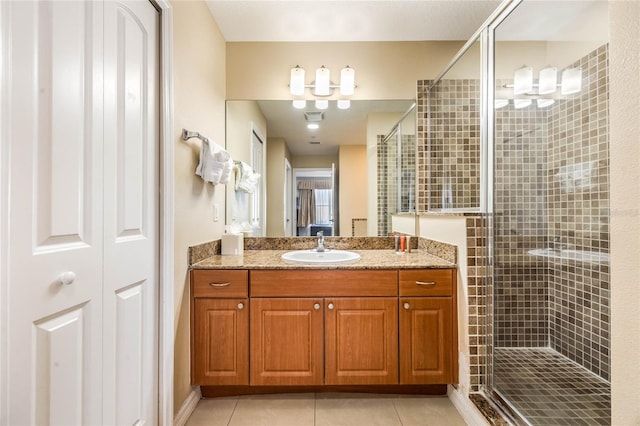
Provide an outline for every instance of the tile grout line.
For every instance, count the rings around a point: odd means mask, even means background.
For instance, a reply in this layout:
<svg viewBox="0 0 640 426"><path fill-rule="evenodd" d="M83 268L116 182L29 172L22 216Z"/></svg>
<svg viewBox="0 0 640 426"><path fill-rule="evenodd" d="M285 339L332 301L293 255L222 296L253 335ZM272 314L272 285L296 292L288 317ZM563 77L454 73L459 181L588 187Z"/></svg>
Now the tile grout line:
<svg viewBox="0 0 640 426"><path fill-rule="evenodd" d="M236 400L231 414L227 423L227 426L229 426L230 425L236 410L240 398L236 398Z"/></svg>

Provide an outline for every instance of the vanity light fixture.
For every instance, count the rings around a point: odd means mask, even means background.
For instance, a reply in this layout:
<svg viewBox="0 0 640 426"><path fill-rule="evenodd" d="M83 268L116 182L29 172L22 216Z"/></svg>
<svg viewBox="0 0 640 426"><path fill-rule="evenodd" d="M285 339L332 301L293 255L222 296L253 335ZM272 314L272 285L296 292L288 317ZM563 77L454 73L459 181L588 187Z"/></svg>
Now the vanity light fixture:
<svg viewBox="0 0 640 426"><path fill-rule="evenodd" d="M306 100L302 100L297 99L293 100L293 107L297 109L304 109L306 106Z"/></svg>
<svg viewBox="0 0 640 426"><path fill-rule="evenodd" d="M541 98L536 100L537 106L539 108L545 108L550 106L554 104L555 102L555 100L553 99L549 99Z"/></svg>
<svg viewBox="0 0 640 426"><path fill-rule="evenodd" d="M514 72L513 84L506 84L502 86L506 88L513 88L513 95L521 95L525 94L530 95L543 95L555 93L560 86L562 95L567 95L580 92L582 87L582 70L579 68L567 68L562 73L562 81L558 85L558 72L556 67L549 66L541 70L540 69L538 81L534 84L533 75L533 67L523 66ZM537 91L533 90L537 87Z"/></svg>
<svg viewBox="0 0 640 426"><path fill-rule="evenodd" d="M531 67L524 66L514 72L514 94L517 95L525 94L532 91L533 87L533 68Z"/></svg>
<svg viewBox="0 0 640 426"><path fill-rule="evenodd" d="M319 99L315 100L315 107L318 109L323 110L328 108L328 100L324 99Z"/></svg>
<svg viewBox="0 0 640 426"><path fill-rule="evenodd" d="M532 104L532 100L530 99L514 99L514 107L517 109L519 109L527 107L531 105Z"/></svg>
<svg viewBox="0 0 640 426"><path fill-rule="evenodd" d="M339 88L340 97L347 97L353 95L355 91L355 70L347 65L340 73L340 81L337 85L331 81L331 71L323 65L315 70L315 80L309 84L305 84L305 70L297 65L290 70L290 80L289 85L291 95L296 97L305 95L305 88L310 89L313 96L318 97L327 97L333 95L334 91ZM341 98L338 102L338 108L342 109L346 109L350 107L350 100ZM328 104L328 100L316 100L316 108L321 109L327 108ZM301 98L294 100L294 107L299 108L304 108Z"/></svg>
<svg viewBox="0 0 640 426"><path fill-rule="evenodd" d="M346 109L350 108L350 100L346 99L341 99L337 101L337 107L340 109Z"/></svg>
<svg viewBox="0 0 640 426"><path fill-rule="evenodd" d="M509 101L506 99L495 99L494 103L494 107L495 109L499 109L504 107L508 105Z"/></svg>
<svg viewBox="0 0 640 426"><path fill-rule="evenodd" d="M561 94L566 95L576 93L581 90L582 82L582 70L579 68L567 68L562 73Z"/></svg>
<svg viewBox="0 0 640 426"><path fill-rule="evenodd" d="M550 66L539 71L539 75L538 90L538 94L542 95L545 94L550 94L556 92L557 88L557 68Z"/></svg>

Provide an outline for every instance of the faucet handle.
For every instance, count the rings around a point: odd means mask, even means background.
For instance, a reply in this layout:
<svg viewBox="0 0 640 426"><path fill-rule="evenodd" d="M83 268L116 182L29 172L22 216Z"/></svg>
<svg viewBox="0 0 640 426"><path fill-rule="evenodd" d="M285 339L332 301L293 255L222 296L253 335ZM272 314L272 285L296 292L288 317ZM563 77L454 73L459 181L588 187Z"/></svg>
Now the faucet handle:
<svg viewBox="0 0 640 426"><path fill-rule="evenodd" d="M324 236L324 232L321 230L319 231L318 231L316 235L317 237L321 237Z"/></svg>

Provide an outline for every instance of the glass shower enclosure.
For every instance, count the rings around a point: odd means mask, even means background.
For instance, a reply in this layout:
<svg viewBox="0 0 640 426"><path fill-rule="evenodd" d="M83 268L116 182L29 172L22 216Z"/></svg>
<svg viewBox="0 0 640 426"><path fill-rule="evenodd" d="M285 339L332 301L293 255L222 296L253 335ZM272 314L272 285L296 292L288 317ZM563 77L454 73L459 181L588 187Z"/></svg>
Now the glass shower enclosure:
<svg viewBox="0 0 640 426"><path fill-rule="evenodd" d="M493 47L493 60L489 67L493 88L489 127L489 147L492 159L489 222L491 250L493 362L488 387L529 424L606 424L610 421L609 254L608 28L606 2L534 2L524 1L501 21L489 29ZM524 26L530 19L541 14L548 16L544 26Z"/></svg>

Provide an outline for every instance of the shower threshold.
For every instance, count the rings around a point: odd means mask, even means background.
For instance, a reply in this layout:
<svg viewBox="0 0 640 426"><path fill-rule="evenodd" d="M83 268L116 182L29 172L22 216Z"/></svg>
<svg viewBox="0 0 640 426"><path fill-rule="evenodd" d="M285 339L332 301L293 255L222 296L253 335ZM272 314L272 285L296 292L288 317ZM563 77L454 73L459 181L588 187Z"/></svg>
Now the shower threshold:
<svg viewBox="0 0 640 426"><path fill-rule="evenodd" d="M518 412L532 425L609 425L611 421L610 383L550 348L494 348L494 389Z"/></svg>

